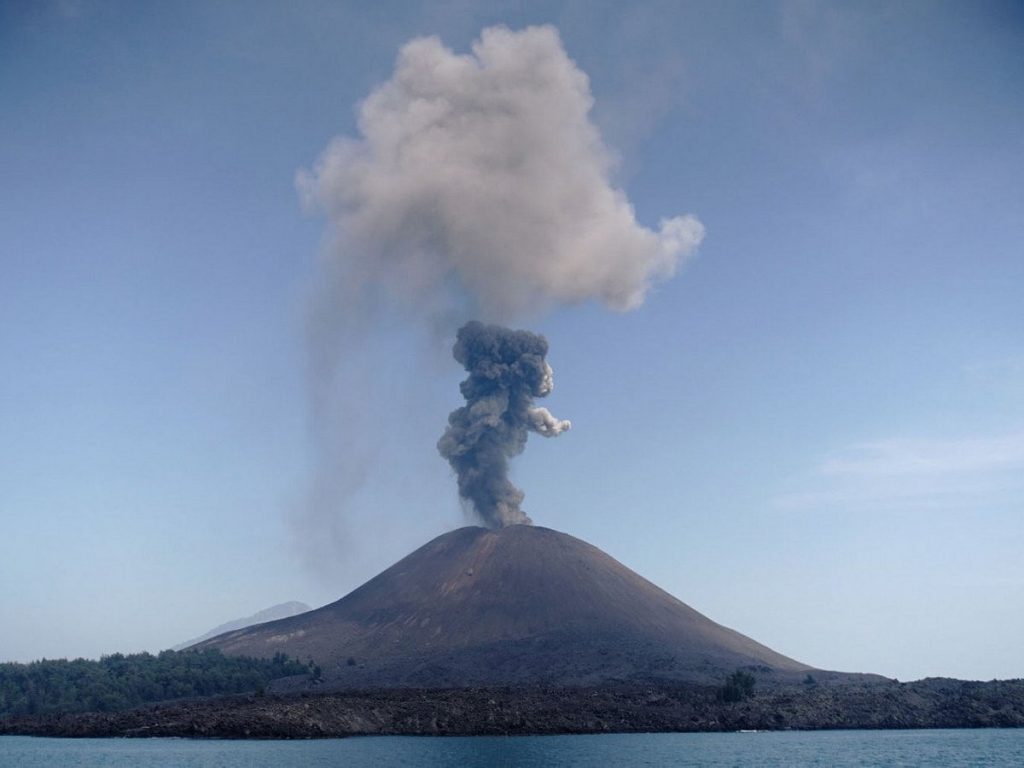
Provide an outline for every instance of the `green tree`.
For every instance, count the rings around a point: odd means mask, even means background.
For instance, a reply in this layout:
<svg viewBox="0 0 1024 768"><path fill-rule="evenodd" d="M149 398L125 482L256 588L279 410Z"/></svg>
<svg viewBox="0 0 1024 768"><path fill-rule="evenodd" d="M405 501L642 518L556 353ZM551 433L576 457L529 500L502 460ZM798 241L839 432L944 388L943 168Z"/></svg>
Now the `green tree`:
<svg viewBox="0 0 1024 768"><path fill-rule="evenodd" d="M722 700L726 702L738 702L750 698L753 694L756 680L753 674L744 670L736 670L727 680L720 692Z"/></svg>
<svg viewBox="0 0 1024 768"><path fill-rule="evenodd" d="M164 699L242 693L264 688L270 681L282 677L310 673L308 667L280 653L269 659L225 656L218 650L167 652L155 656L147 653L106 655L98 661L83 660L43 660L26 664L0 663L0 716L23 714L118 710Z"/></svg>

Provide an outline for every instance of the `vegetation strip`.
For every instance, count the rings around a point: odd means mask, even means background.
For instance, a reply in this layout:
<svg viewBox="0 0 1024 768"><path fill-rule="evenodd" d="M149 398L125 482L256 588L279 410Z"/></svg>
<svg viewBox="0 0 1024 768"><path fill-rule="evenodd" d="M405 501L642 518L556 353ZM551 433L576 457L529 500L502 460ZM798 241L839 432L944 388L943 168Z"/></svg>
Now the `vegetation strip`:
<svg viewBox="0 0 1024 768"><path fill-rule="evenodd" d="M164 651L156 655L144 653L126 655L118 653L103 657L99 661L82 659L42 660L26 664L0 663L0 716L90 712L113 712L149 703L175 699L226 695L260 691L273 680L294 675L315 675L319 670L310 664L301 664L281 652L269 660L225 655L215 648L199 651Z"/></svg>

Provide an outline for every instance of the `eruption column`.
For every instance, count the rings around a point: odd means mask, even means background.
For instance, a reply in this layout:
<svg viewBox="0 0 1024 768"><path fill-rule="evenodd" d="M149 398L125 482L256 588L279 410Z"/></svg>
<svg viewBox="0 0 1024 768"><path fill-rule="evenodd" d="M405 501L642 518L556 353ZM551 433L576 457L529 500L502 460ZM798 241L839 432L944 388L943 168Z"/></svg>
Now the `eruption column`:
<svg viewBox="0 0 1024 768"><path fill-rule="evenodd" d="M532 406L534 398L547 396L553 389L552 369L545 360L548 347L545 337L525 331L471 321L458 330L453 356L470 374L459 387L467 403L450 414L448 427L438 443L439 451L450 463L457 475L460 496L470 502L482 521L490 527L532 523L520 506L525 495L508 478L508 459L524 451L529 430L550 438L570 429L571 422L557 419L545 408Z"/></svg>

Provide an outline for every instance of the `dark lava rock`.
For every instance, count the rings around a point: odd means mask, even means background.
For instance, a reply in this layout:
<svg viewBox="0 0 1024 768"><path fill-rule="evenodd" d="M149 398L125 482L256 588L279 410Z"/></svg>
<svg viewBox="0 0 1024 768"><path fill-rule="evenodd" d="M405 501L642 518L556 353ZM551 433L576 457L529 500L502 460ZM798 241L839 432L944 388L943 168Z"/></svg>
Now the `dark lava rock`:
<svg viewBox="0 0 1024 768"><path fill-rule="evenodd" d="M1024 727L1024 681L969 682L929 678L915 683L875 682L822 684L811 686L776 686L755 692L753 697L737 703L722 702L720 687L685 684L583 688L383 689L328 693L230 697L152 706L123 712L21 717L0 721L0 733L81 737L114 736L124 737L311 738L380 734L441 735L526 734L814 729L864 729L980 727Z"/></svg>

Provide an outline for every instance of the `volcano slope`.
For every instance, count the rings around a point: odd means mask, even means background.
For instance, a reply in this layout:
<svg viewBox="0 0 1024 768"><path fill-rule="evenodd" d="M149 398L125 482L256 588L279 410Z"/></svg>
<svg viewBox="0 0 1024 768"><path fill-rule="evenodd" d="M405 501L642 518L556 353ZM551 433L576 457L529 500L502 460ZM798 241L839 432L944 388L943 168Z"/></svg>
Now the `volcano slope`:
<svg viewBox="0 0 1024 768"><path fill-rule="evenodd" d="M732 630L718 625L596 548L571 536L542 527L516 525L494 530L470 526L441 535L336 602L301 615L222 634L194 647L219 649L226 653L268 657L280 651L300 660L313 659L322 669L325 683L338 688L407 687L427 688L542 685L585 686L657 680L718 683L738 668L755 668L763 681L767 675L780 682L798 680L811 669Z"/></svg>

